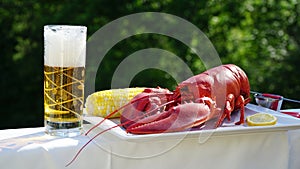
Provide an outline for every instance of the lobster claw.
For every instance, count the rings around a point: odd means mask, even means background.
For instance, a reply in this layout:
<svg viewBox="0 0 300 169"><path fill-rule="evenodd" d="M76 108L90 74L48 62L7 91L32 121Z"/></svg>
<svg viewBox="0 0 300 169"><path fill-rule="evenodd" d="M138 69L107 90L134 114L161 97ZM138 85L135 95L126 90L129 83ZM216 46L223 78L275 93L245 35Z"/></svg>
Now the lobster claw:
<svg viewBox="0 0 300 169"><path fill-rule="evenodd" d="M203 103L184 103L186 104L181 104L170 109L154 115L141 119L130 125L126 129L127 132L137 134L142 134L159 133L168 132L183 131L199 125L205 123L209 119L211 112L210 108L207 104Z"/></svg>
<svg viewBox="0 0 300 169"><path fill-rule="evenodd" d="M168 100L168 97L173 93L169 91L170 90L159 88L147 88L141 93L134 97L131 104L126 107L121 114L120 121L122 125L123 123L123 127L127 128L129 126L146 117L151 116L160 112L163 108L161 105L165 104ZM156 111L151 111L153 110L158 110Z"/></svg>

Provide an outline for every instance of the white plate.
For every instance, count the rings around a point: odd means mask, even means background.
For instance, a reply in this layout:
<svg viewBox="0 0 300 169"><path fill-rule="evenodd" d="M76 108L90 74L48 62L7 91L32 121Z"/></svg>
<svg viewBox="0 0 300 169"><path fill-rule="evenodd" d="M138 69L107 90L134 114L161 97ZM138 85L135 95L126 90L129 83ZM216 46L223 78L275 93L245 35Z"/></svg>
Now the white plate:
<svg viewBox="0 0 300 169"><path fill-rule="evenodd" d="M120 127L116 127L106 132L118 137L118 138L129 141L144 141L148 139L150 140L154 138L156 139L170 139L186 137L199 137L199 135L214 136L220 136L241 134L254 133L269 132L284 131L289 130L300 129L300 119L295 118L291 116L281 113L262 107L251 104L247 104L245 111L245 118L250 115L260 112L270 113L277 117L277 123L272 126L247 126L246 122L242 125L234 125L234 121L238 121L239 117L239 113L232 115L232 121L228 122L226 118L221 127L215 129L199 130L187 131L168 133L154 134L150 134L138 135L127 133L124 129ZM101 125L96 128L95 132L100 132L105 129L110 128L119 124L119 119L105 120ZM99 117L91 116L86 115L84 119L92 124L96 124L104 118Z"/></svg>

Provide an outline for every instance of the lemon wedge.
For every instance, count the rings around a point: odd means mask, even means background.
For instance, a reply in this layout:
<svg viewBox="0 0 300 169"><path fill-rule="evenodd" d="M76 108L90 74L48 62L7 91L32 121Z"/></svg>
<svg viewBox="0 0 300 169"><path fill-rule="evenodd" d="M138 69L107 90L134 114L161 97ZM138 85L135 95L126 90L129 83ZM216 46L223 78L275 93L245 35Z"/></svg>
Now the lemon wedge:
<svg viewBox="0 0 300 169"><path fill-rule="evenodd" d="M256 114L249 116L246 118L247 124L250 126L262 126L275 125L277 121L277 118L274 116L270 114L266 113L256 113Z"/></svg>

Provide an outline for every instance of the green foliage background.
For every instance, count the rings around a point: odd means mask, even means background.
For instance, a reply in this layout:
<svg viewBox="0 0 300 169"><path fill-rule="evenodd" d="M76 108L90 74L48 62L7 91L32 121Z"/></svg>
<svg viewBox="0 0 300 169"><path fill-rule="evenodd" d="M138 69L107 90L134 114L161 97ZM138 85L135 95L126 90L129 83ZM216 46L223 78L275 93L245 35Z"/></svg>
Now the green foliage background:
<svg viewBox="0 0 300 169"><path fill-rule="evenodd" d="M0 0L0 32L1 36L0 41L1 52L0 57L0 69L1 73L0 80L0 99L1 108L0 129L43 126L43 26L50 24L61 24L84 25L88 26L88 37L107 23L126 15L141 12L163 12L178 16L194 24L207 35L214 45L223 63L233 63L243 68L248 75L252 90L279 94L289 98L299 99L300 87L299 72L300 52L300 0L268 0L264 1L256 0L212 0L202 1L192 0L188 1L180 0L166 0L162 1L154 0L130 0L126 1L114 0L54 0L50 1L42 0L13 0ZM183 59L191 68L195 74L205 70L201 62L190 49L176 40L164 36L147 34L132 37L124 40L114 46L105 57L100 66L101 70L97 75L96 90L110 89L111 77L114 70L123 59L134 52L142 49L151 47L164 49L172 52ZM131 83L132 86L160 86L172 89L176 84L172 78L164 72L157 70L146 70L138 74ZM299 107L299 105L284 102L283 108Z"/></svg>

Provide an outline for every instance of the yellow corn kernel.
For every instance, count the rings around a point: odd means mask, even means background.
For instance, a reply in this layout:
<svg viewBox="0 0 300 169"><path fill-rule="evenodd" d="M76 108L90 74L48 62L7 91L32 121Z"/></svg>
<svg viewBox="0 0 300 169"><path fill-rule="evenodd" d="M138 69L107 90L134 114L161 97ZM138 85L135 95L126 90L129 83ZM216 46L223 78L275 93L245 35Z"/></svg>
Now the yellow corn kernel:
<svg viewBox="0 0 300 169"><path fill-rule="evenodd" d="M105 117L106 116L115 110L128 103L134 97L138 94L142 92L145 88L136 87L138 88L133 88L113 89L100 91L93 93L86 98L85 108L87 113L87 114L95 116ZM116 114L109 118L113 118L120 117L120 112L117 112Z"/></svg>

